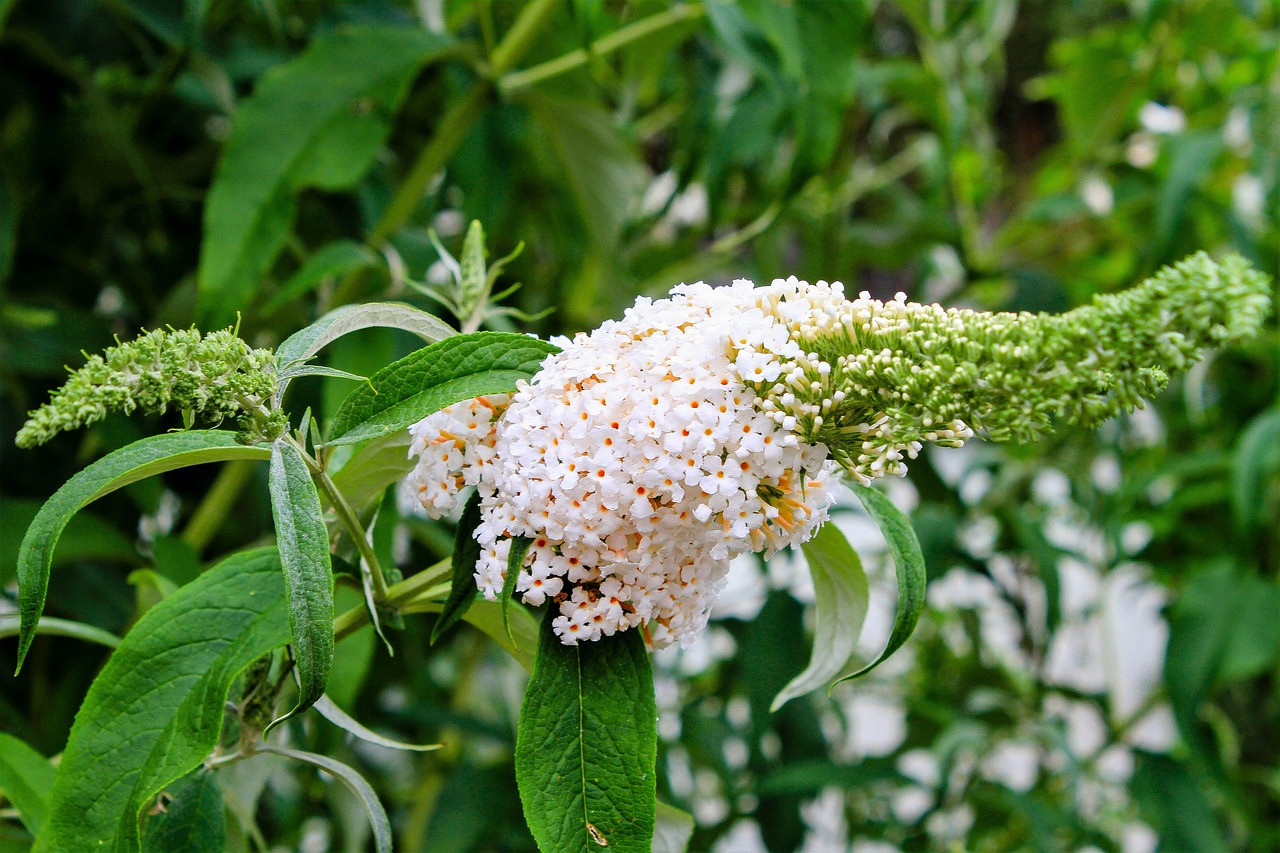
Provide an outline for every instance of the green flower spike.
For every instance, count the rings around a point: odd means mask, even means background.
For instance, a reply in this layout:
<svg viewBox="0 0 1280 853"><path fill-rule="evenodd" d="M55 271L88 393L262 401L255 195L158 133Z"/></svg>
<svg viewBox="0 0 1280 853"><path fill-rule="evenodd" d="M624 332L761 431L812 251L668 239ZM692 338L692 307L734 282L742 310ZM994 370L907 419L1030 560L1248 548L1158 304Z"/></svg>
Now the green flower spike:
<svg viewBox="0 0 1280 853"><path fill-rule="evenodd" d="M1271 308L1270 280L1236 255L1217 262L1200 252L1122 293L1096 296L1092 303L1059 315L985 312L908 303L903 296L885 303L863 294L852 302L830 286L798 290L778 298L768 307L786 321L790 335L805 351L776 382L759 388L776 419L784 420L807 441L825 444L848 469L871 477L900 472L903 456L914 457L924 442L956 446L976 431L991 440L1029 442L1066 423L1090 428L1115 415L1138 408L1167 384L1169 374L1186 369L1201 358L1205 348L1239 344L1256 334Z"/></svg>
<svg viewBox="0 0 1280 853"><path fill-rule="evenodd" d="M247 442L270 437L280 419L266 407L276 387L275 361L271 351L252 348L229 329L202 336L197 330L160 329L145 333L137 339L108 348L102 355L92 355L81 369L72 371L69 380L52 395L51 401L32 412L16 437L16 444L25 449L44 443L58 433L101 421L110 412L164 412L171 407L181 410L186 428L192 426L196 413L213 422L237 416Z"/></svg>

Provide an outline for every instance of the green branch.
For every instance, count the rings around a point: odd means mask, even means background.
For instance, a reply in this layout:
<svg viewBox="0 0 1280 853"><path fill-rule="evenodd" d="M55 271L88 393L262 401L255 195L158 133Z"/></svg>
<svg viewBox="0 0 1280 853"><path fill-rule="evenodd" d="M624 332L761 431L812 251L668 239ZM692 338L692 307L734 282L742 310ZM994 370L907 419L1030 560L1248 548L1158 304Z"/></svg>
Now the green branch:
<svg viewBox="0 0 1280 853"><path fill-rule="evenodd" d="M605 56L671 28L700 19L706 14L700 3L674 8L648 17L628 25L595 41L586 48L580 48L548 61L524 70L507 74L499 79L497 85L499 90L505 97L584 66L594 58Z"/></svg>

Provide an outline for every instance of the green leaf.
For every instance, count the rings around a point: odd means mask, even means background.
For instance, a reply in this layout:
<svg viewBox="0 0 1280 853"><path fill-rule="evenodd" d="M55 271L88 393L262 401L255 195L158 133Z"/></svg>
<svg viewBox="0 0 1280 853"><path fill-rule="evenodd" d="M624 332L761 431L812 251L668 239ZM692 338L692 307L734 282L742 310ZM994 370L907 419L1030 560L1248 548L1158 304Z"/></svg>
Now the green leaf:
<svg viewBox="0 0 1280 853"><path fill-rule="evenodd" d="M163 811L149 818L146 824L143 839L143 853L171 853L176 850L185 853L223 853L225 846L225 821L222 789L214 770L201 769L168 786L165 791L168 799Z"/></svg>
<svg viewBox="0 0 1280 853"><path fill-rule="evenodd" d="M135 593L137 604L137 613L140 615L176 590L178 586L175 582L156 571L151 569L137 569L130 573L126 579L129 584L135 587Z"/></svg>
<svg viewBox="0 0 1280 853"><path fill-rule="evenodd" d="M51 561L52 566L90 559L100 562L127 563L138 561L139 556L132 540L120 532L116 526L97 516L82 512L70 519L60 536ZM4 518L4 524L0 526L0 587L6 586L12 578L16 568L22 537L42 507L40 501L21 499L0 499L0 518Z"/></svg>
<svg viewBox="0 0 1280 853"><path fill-rule="evenodd" d="M420 752L432 751L441 748L444 744L413 744L397 741L381 735L367 728L348 714L327 696L321 696L314 706L317 712L326 720L359 739L389 749Z"/></svg>
<svg viewBox="0 0 1280 853"><path fill-rule="evenodd" d="M478 598L461 619L478 629L501 647L528 671L532 671L538 641L539 623L526 607L515 607L508 612L505 624L503 609L499 603ZM437 601L414 602L404 608L403 613L440 613L444 605Z"/></svg>
<svg viewBox="0 0 1280 853"><path fill-rule="evenodd" d="M15 808L23 824L33 835L37 835L45 821L48 810L50 792L54 783L55 769L45 757L20 740L8 734L0 732L0 792Z"/></svg>
<svg viewBox="0 0 1280 853"><path fill-rule="evenodd" d="M332 775L347 786L360 802L369 818L374 834L375 850L379 853L392 853L392 842L390 822L372 787L357 771L347 765L324 756L306 752L267 746L261 748L260 752L278 755L300 761L323 770Z"/></svg>
<svg viewBox="0 0 1280 853"><path fill-rule="evenodd" d="M557 351L552 345L524 335L498 332L479 332L455 336L423 348L377 372L368 385L357 388L340 407L331 428L330 445L350 444L403 430L430 414L450 404L487 394L506 393L514 390L517 380L530 378L548 354Z"/></svg>
<svg viewBox="0 0 1280 853"><path fill-rule="evenodd" d="M59 636L93 642L115 649L121 642L120 638L109 632L80 622L50 617L43 617L35 629L36 635ZM6 614L0 617L0 637L17 636L20 632L20 616Z"/></svg>
<svg viewBox="0 0 1280 853"><path fill-rule="evenodd" d="M656 806L655 827L651 853L685 853L695 828L695 822L692 815L680 809L659 801Z"/></svg>
<svg viewBox="0 0 1280 853"><path fill-rule="evenodd" d="M238 459L268 459L271 453L265 448L239 445L231 431L210 430L179 432L145 438L113 452L91 464L75 475L46 502L28 528L19 551L18 564L19 600L22 622L17 663L20 669L34 635L34 628L44 606L53 552L60 536L72 516L89 503L129 484L154 475L200 463Z"/></svg>
<svg viewBox="0 0 1280 853"><path fill-rule="evenodd" d="M812 539L802 545L815 589L816 624L810 662L804 671L791 681L773 700L769 711L776 711L789 700L831 683L845 670L854 653L868 607L868 582L859 559L841 531L832 522L826 522Z"/></svg>
<svg viewBox="0 0 1280 853"><path fill-rule="evenodd" d="M234 554L151 609L136 624L96 678L75 720L54 784L42 845L48 850L85 849L136 851L139 844L138 815L163 788L199 766L217 745L225 713L225 701L233 681L252 661L290 641L279 559L275 547Z"/></svg>
<svg viewBox="0 0 1280 853"><path fill-rule="evenodd" d="M408 451L411 441L411 434L406 430L388 434L362 445L331 477L339 492L344 495L348 503L358 514L379 499L387 487L402 480L414 467L414 460L410 458Z"/></svg>
<svg viewBox="0 0 1280 853"><path fill-rule="evenodd" d="M503 626L513 645L517 645L514 636L511 631L509 617L511 601L528 550L533 541L530 537L516 536L511 539L508 562L508 566L499 600L502 612Z"/></svg>
<svg viewBox="0 0 1280 853"><path fill-rule="evenodd" d="M1242 432L1233 453L1232 470L1232 513L1238 530L1251 535L1265 525L1268 518L1274 517L1268 510L1269 483L1280 469L1280 410L1273 409L1256 416Z"/></svg>
<svg viewBox="0 0 1280 853"><path fill-rule="evenodd" d="M276 350L277 367L281 372L294 363L304 361L317 354L322 348L349 333L368 328L393 328L407 331L432 344L455 335L454 330L434 315L411 306L394 303L368 303L356 306L343 306L329 312L310 325L287 338Z"/></svg>
<svg viewBox="0 0 1280 853"><path fill-rule="evenodd" d="M299 680L299 698L293 710L273 722L267 730L307 709L323 695L334 653L333 620L333 580L328 537L317 489L306 462L297 448L280 440L272 444L269 484L277 541L286 589L294 652Z"/></svg>
<svg viewBox="0 0 1280 853"><path fill-rule="evenodd" d="M324 247L311 256L272 296L263 306L263 314L269 314L311 291L326 279L378 265L379 259L375 253L363 244L348 240L340 240Z"/></svg>
<svg viewBox="0 0 1280 853"><path fill-rule="evenodd" d="M1160 850L1172 853L1221 853L1234 848L1228 843L1207 796L1205 780L1195 778L1185 765L1166 756L1137 751L1137 765L1130 785L1142 819L1155 830L1160 840Z"/></svg>
<svg viewBox="0 0 1280 853"><path fill-rule="evenodd" d="M610 853L651 853L655 815L656 708L651 663L639 631L632 630L573 646L564 646L551 628L556 609L551 607L543 618L536 661L524 697L518 724L515 760L517 782L526 821L543 853L589 853L607 848Z"/></svg>
<svg viewBox="0 0 1280 853"><path fill-rule="evenodd" d="M444 53L449 40L420 28L361 26L339 30L316 41L296 59L263 75L252 97L240 102L207 199L198 280L201 325L217 328L233 320L236 307L246 304L286 241L295 207L294 194L304 188L342 189L355 185L385 144L393 118L419 68Z"/></svg>
<svg viewBox="0 0 1280 853"><path fill-rule="evenodd" d="M451 560L452 578L449 596L432 630L430 641L434 644L443 633L464 616L476 598L477 592L474 575L481 549L473 534L481 519L480 505L481 499L479 493L473 493L466 503L458 523L455 543Z"/></svg>
<svg viewBox="0 0 1280 853"><path fill-rule="evenodd" d="M895 565L898 588L898 600L894 623L885 649L876 660L839 680L844 681L865 675L893 654L912 635L924 606L926 582L926 571L921 548L909 521L884 494L872 488L855 483L850 485L864 507L879 527L887 542Z"/></svg>
<svg viewBox="0 0 1280 853"><path fill-rule="evenodd" d="M605 250L613 250L645 185L646 169L634 149L622 136L613 117L593 102L562 99L539 93L531 93L523 98L537 124L541 143L556 156L563 176L578 206L586 230L596 245Z"/></svg>

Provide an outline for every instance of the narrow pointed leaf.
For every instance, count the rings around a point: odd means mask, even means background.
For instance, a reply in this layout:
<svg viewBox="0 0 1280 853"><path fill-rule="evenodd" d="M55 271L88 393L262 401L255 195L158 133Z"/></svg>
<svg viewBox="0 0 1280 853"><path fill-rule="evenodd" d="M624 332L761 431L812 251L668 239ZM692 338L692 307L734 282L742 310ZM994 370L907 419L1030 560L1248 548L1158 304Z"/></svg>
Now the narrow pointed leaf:
<svg viewBox="0 0 1280 853"><path fill-rule="evenodd" d="M63 530L73 515L89 503L127 485L147 477L195 464L236 459L269 459L271 453L264 447L248 447L236 443L234 432L220 430L178 432L144 438L99 459L75 475L46 502L30 525L20 548L18 562L19 601L22 623L18 654L19 670L34 636L34 629L44 607L53 552Z"/></svg>
<svg viewBox="0 0 1280 853"><path fill-rule="evenodd" d="M633 630L574 646L564 646L552 630L553 608L543 618L536 661L522 704L517 735L515 762L518 788L526 820L540 849L547 853L652 853L655 815L656 708L651 663L640 632Z"/></svg>
<svg viewBox="0 0 1280 853"><path fill-rule="evenodd" d="M251 97L239 103L206 203L198 280L202 325L216 327L233 319L235 308L246 303L286 242L295 207L295 193L307 187L338 189L353 186L365 173L385 144L393 119L416 73L425 63L441 56L450 43L447 39L416 27L356 26L338 30L313 42L299 57L264 74Z"/></svg>
<svg viewBox="0 0 1280 853"><path fill-rule="evenodd" d="M509 617L511 602L525 558L532 541L529 537L517 536L512 538L510 547L507 571L500 597L500 605L502 609L503 626L513 645L517 645L511 630Z"/></svg>
<svg viewBox="0 0 1280 853"><path fill-rule="evenodd" d="M16 810L21 821L32 835L37 835L44 823L48 810L49 799L55 776L55 769L45 757L20 740L8 734L0 733L0 793Z"/></svg>
<svg viewBox="0 0 1280 853"><path fill-rule="evenodd" d="M172 853L177 850L186 853L222 853L225 849L225 821L222 789L214 770L201 769L166 787L164 810L146 820L143 839L143 853Z"/></svg>
<svg viewBox="0 0 1280 853"><path fill-rule="evenodd" d="M373 830L376 853L392 853L392 842L390 822L385 811L372 787L357 771L349 766L322 755L275 747L267 746L260 749L261 752L278 755L300 761L323 770L332 775L349 788L365 808Z"/></svg>
<svg viewBox="0 0 1280 853"><path fill-rule="evenodd" d="M433 645L442 634L463 617L478 595L474 577L475 568L480 554L480 547L474 536L474 532L480 521L480 495L474 492L467 502L458 523L454 549L451 560L452 578L449 596L432 630L431 641Z"/></svg>
<svg viewBox="0 0 1280 853"><path fill-rule="evenodd" d="M139 846L139 814L163 788L198 767L217 745L225 714L225 704L232 682L252 661L290 641L279 559L275 548L263 548L233 555L149 610L134 626L93 683L76 718L54 784L42 844L48 850L96 849L108 851L136 851Z"/></svg>
<svg viewBox="0 0 1280 853"><path fill-rule="evenodd" d="M814 585L816 614L816 624L810 661L806 669L788 684L773 701L769 711L776 711L789 700L830 684L845 670L854 653L868 607L868 582L859 559L843 534L832 522L827 522L812 539L802 545Z"/></svg>
<svg viewBox="0 0 1280 853"><path fill-rule="evenodd" d="M276 350L278 368L282 371L290 365L316 355L323 347L347 334L367 328L394 328L409 332L429 343L434 343L454 335L455 331L434 315L408 305L393 303L369 303L356 306L342 306L329 312L315 322L286 339Z"/></svg>
<svg viewBox="0 0 1280 853"><path fill-rule="evenodd" d="M328 534L324 521L318 492L305 461L295 447L278 440L272 445L269 484L277 541L287 594L294 653L299 679L299 697L295 709L272 723L268 730L309 707L323 694L333 658L333 583Z"/></svg>
<svg viewBox="0 0 1280 853"><path fill-rule="evenodd" d="M322 717L360 740L390 749L420 752L432 751L441 748L444 744L412 744L388 738L367 728L348 714L327 696L321 696L313 706Z"/></svg>
<svg viewBox="0 0 1280 853"><path fill-rule="evenodd" d="M871 671L895 652L912 635L924 606L927 576L922 551L908 518L879 490L852 483L854 492L867 511L880 528L888 544L895 565L898 589L898 599L894 623L885 649L878 658L868 665L840 679L842 681L862 676Z"/></svg>
<svg viewBox="0 0 1280 853"><path fill-rule="evenodd" d="M375 374L368 385L358 387L344 402L335 417L328 445L348 444L375 438L404 429L445 406L482 395L514 391L517 380L530 378L548 354L557 351L552 345L518 333L479 332L455 336L417 351Z"/></svg>

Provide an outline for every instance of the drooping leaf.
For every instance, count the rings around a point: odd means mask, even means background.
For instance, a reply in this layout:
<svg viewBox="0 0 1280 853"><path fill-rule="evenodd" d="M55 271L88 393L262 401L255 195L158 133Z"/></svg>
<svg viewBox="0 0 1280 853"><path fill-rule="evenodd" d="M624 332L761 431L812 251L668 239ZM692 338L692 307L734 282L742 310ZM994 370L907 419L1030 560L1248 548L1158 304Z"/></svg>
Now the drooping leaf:
<svg viewBox="0 0 1280 853"><path fill-rule="evenodd" d="M55 780L42 843L49 850L88 848L133 852L139 849L139 813L163 788L200 765L217 744L225 713L225 703L232 682L252 661L290 641L290 633L277 549L262 548L233 555L155 606L138 621L95 680L78 713Z"/></svg>
<svg viewBox="0 0 1280 853"><path fill-rule="evenodd" d="M47 815L50 795L55 776L55 769L45 757L17 738L0 731L0 793L14 808L23 824L33 835L38 835Z"/></svg>
<svg viewBox="0 0 1280 853"><path fill-rule="evenodd" d="M879 527L887 542L895 565L898 589L898 599L895 618L885 650L871 663L840 679L842 681L858 677L871 671L895 652L912 635L924 606L926 581L926 571L921 550L909 520L884 494L872 488L852 483L852 488L864 507Z"/></svg>
<svg viewBox="0 0 1280 853"><path fill-rule="evenodd" d="M53 552L63 530L73 515L86 505L120 488L147 477L195 464L236 459L269 459L271 454L265 447L249 447L236 443L234 432L219 430L179 432L145 438L104 456L75 475L46 502L28 528L19 552L18 563L19 600L22 623L18 655L19 670L30 645L36 623L43 609Z"/></svg>
<svg viewBox="0 0 1280 853"><path fill-rule="evenodd" d="M313 44L296 59L265 74L252 96L239 104L206 204L198 282L201 324L214 328L233 320L235 310L247 302L286 241L295 206L294 193L304 188L343 189L359 181L385 143L393 119L418 69L445 51L449 40L426 30L408 27L358 26L339 30Z"/></svg>
<svg viewBox="0 0 1280 853"><path fill-rule="evenodd" d="M657 801L654 834L652 848L653 853L685 853L695 828L695 821L691 814L668 804Z"/></svg>
<svg viewBox="0 0 1280 853"><path fill-rule="evenodd" d="M369 783L354 769L347 765L322 755L294 750L268 746L261 749L265 753L278 755L296 760L318 768L332 775L345 785L357 798L365 810L373 830L376 853L392 853L391 825L385 811Z"/></svg>
<svg viewBox="0 0 1280 853"><path fill-rule="evenodd" d="M369 729L353 718L326 696L322 696L314 704L316 711L327 720L360 740L390 749L420 752L431 751L441 748L444 744L411 744L388 738Z"/></svg>
<svg viewBox="0 0 1280 853"><path fill-rule="evenodd" d="M163 810L148 818L143 833L143 853L172 853L177 850L186 853L222 853L225 849L225 823L223 793L216 774L213 770L200 769L165 788Z"/></svg>
<svg viewBox="0 0 1280 853"><path fill-rule="evenodd" d="M640 631L631 630L574 646L564 646L552 630L553 608L544 616L534 669L523 699L518 728L515 758L517 782L526 820L540 848L548 853L589 853L606 849L610 853L651 853L655 815L656 708L651 664Z"/></svg>
<svg viewBox="0 0 1280 853"><path fill-rule="evenodd" d="M263 306L263 313L270 313L313 290L326 279L348 273L354 270L372 267L378 264L378 256L365 245L349 240L340 240L325 246L310 257L271 297Z"/></svg>
<svg viewBox="0 0 1280 853"><path fill-rule="evenodd" d="M455 543L451 558L452 578L449 596L432 630L431 641L434 645L438 638L464 615L476 598L477 590L473 575L480 555L480 547L474 536L474 532L480 521L480 494L474 493L467 501L458 523Z"/></svg>
<svg viewBox="0 0 1280 853"><path fill-rule="evenodd" d="M317 488L312 479L306 462L295 447L281 440L272 444L269 485L278 546L287 594L294 653L299 679L299 697L294 709L271 724L268 730L308 708L323 695L334 653L333 620L333 580L328 537Z"/></svg>
<svg viewBox="0 0 1280 853"><path fill-rule="evenodd" d="M351 332L374 327L402 329L419 337L428 343L435 343L455 334L454 330L434 315L411 306L394 303L368 303L356 306L342 306L331 311L310 325L287 338L276 349L277 367L282 371L291 364L308 359L330 343Z"/></svg>
<svg viewBox="0 0 1280 853"><path fill-rule="evenodd" d="M499 600L502 611L503 625L508 637L515 646L515 638L511 631L509 617L511 609L511 602L526 555L532 542L532 538L521 536L516 536L511 539L507 570Z"/></svg>
<svg viewBox="0 0 1280 853"><path fill-rule="evenodd" d="M775 711L791 699L832 683L845 669L854 653L866 614L868 602L868 582L859 559L843 534L833 523L827 522L809 542L802 545L814 585L816 620L811 659L807 667L779 693L769 709Z"/></svg>
<svg viewBox="0 0 1280 853"><path fill-rule="evenodd" d="M557 349L552 345L524 335L494 332L479 332L451 337L417 351L376 373L367 385L359 387L344 401L331 427L330 445L348 444L378 437L407 428L428 415L450 404L487 394L511 392L518 380L531 377L546 356Z"/></svg>

